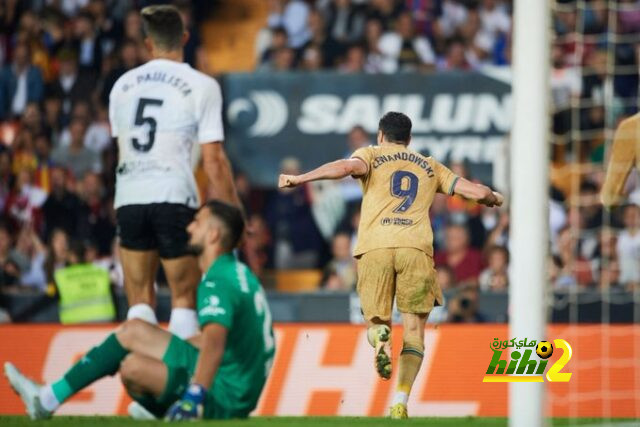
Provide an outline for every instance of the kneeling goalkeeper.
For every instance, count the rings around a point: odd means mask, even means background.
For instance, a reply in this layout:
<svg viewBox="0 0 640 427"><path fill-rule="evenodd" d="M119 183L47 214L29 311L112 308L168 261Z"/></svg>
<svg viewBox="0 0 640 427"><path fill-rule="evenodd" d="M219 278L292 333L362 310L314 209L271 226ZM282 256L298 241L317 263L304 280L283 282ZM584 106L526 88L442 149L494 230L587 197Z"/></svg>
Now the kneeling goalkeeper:
<svg viewBox="0 0 640 427"><path fill-rule="evenodd" d="M197 309L201 333L186 341L156 326L137 319L127 321L99 345L93 348L58 380L50 384L40 385L24 376L9 361L5 365L5 373L14 390L20 395L32 420L49 418L63 402L98 379L119 372L129 395L156 417L165 417L170 420L205 418L225 419L247 417L256 406L270 368L275 348L270 314L261 285L245 264L238 261L232 253L243 232L244 225L240 211L236 208L218 201L210 201L201 208L187 229L190 235L190 244L199 257L199 265L205 274L197 289Z"/></svg>

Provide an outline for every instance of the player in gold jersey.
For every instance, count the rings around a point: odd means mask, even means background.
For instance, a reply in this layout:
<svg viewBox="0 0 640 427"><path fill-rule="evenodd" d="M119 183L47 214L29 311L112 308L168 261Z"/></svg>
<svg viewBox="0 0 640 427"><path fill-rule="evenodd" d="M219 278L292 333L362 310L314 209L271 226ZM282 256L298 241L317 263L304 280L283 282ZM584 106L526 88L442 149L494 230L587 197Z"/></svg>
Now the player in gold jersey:
<svg viewBox="0 0 640 427"><path fill-rule="evenodd" d="M400 356L398 385L391 410L391 418L407 418L407 404L409 393L421 365L424 353L424 329L426 320L433 307L443 303L442 292L435 280L432 243L433 237L428 211L437 192L450 195L457 194L490 207L502 205L503 197L484 185L476 184L458 176L431 157L426 157L407 148L411 137L411 121L405 114L390 111L381 118L377 135L377 145L358 149L350 158L334 161L302 175L279 175L279 188L292 187L311 181L326 179L340 179L350 175L360 180L363 190L363 197L357 242L354 252L357 262L358 278L357 289L368 328L367 334L370 344L375 348L374 362L379 375L385 380L391 377L390 324L394 296L403 321L403 348Z"/></svg>
<svg viewBox="0 0 640 427"><path fill-rule="evenodd" d="M622 204L625 199L624 188L629 174L634 166L640 166L640 112L622 121L616 130L606 171L606 177L601 190L601 199L604 206L609 208L613 206Z"/></svg>

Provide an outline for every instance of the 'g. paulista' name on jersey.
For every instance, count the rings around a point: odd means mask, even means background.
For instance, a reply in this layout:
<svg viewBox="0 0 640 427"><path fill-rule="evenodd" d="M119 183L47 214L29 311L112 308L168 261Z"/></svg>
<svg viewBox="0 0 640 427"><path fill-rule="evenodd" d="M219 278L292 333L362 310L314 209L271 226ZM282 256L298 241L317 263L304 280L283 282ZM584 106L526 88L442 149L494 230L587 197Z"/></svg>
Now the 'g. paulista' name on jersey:
<svg viewBox="0 0 640 427"><path fill-rule="evenodd" d="M115 207L136 204L165 203L178 203L195 208L199 205L196 185L192 170L191 155L194 141L203 144L224 139L221 113L222 101L220 87L215 80L191 68L188 64L162 59L155 59L124 74L115 84L110 95L109 115L113 137L118 139L119 159L116 184Z"/></svg>

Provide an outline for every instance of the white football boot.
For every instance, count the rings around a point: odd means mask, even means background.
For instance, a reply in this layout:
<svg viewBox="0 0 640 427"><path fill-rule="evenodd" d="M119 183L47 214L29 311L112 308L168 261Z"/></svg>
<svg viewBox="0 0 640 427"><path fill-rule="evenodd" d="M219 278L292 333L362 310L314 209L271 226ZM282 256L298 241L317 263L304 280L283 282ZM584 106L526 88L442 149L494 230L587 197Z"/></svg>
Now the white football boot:
<svg viewBox="0 0 640 427"><path fill-rule="evenodd" d="M42 405L40 401L39 394L41 386L25 376L10 362L6 362L4 365L4 372L12 388L19 396L25 405L27 413L32 420L41 420L51 418L53 412L46 410Z"/></svg>

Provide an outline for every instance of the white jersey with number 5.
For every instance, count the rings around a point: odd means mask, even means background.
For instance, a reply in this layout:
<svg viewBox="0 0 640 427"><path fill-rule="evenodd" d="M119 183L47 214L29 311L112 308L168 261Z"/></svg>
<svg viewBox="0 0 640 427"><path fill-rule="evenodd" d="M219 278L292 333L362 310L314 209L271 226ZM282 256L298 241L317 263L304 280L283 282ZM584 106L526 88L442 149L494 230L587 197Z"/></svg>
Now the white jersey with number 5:
<svg viewBox="0 0 640 427"><path fill-rule="evenodd" d="M137 204L164 203L183 204L193 208L198 207L198 193L191 165L191 155L194 142L203 143L223 140L222 109L222 98L219 85L214 79L191 68L188 64L162 59L155 59L124 74L115 84L110 94L109 115L113 137L118 139L119 160L116 172L115 207Z"/></svg>

